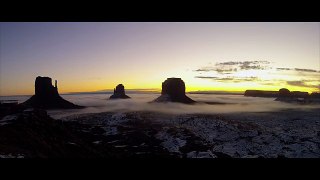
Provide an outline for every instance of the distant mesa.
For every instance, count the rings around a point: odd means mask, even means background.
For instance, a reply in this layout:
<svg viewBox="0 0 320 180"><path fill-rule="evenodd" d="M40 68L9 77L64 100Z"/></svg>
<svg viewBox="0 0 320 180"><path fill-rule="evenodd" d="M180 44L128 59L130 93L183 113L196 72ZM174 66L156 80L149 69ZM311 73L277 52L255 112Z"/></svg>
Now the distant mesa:
<svg viewBox="0 0 320 180"><path fill-rule="evenodd" d="M180 103L191 104L196 102L190 98L186 96L185 91L185 84L183 80L180 79L182 78L167 78L167 80L162 83L162 89L161 96L154 100L153 102L178 102Z"/></svg>
<svg viewBox="0 0 320 180"><path fill-rule="evenodd" d="M294 102L306 104L311 103L320 103L320 97L319 93L315 93L315 92L310 95L309 94L308 92L296 91L289 91L289 90L285 88L278 89L280 90L278 91L273 91L253 90L246 90L244 94L244 96L257 97L270 97L277 98L274 100L279 101L291 103L296 103Z"/></svg>
<svg viewBox="0 0 320 180"><path fill-rule="evenodd" d="M246 90L244 94L244 96L259 97L272 97L276 98L281 97L290 97L301 98L305 98L309 96L308 92L294 91L290 92L289 90L285 88L282 88L278 91L273 91L255 90Z"/></svg>
<svg viewBox="0 0 320 180"><path fill-rule="evenodd" d="M59 95L57 85L57 79L55 82L55 86L52 85L52 79L48 77L44 77L38 76L35 81L35 95L34 95L29 99L23 103L21 104L28 106L36 108L51 109L66 109L83 108L83 106L76 105L64 99Z"/></svg>
<svg viewBox="0 0 320 180"><path fill-rule="evenodd" d="M123 84L119 84L119 86L118 84L114 90L114 94L110 96L110 99L126 99L131 98L125 94L125 90Z"/></svg>
<svg viewBox="0 0 320 180"><path fill-rule="evenodd" d="M287 89L286 88L282 88L279 90L278 97L279 98L291 97L292 96L291 92Z"/></svg>
<svg viewBox="0 0 320 180"><path fill-rule="evenodd" d="M313 99L311 96L310 97L308 92L292 91L291 93L288 89L284 88L283 88L279 90L278 98L277 96L276 101L291 102L309 103L313 101Z"/></svg>
<svg viewBox="0 0 320 180"><path fill-rule="evenodd" d="M278 97L278 93L280 92L276 91L271 91L255 90L246 90L244 94L244 96L257 97Z"/></svg>
<svg viewBox="0 0 320 180"><path fill-rule="evenodd" d="M320 99L320 93L312 92L314 93L311 93L310 97L315 98L316 98Z"/></svg>

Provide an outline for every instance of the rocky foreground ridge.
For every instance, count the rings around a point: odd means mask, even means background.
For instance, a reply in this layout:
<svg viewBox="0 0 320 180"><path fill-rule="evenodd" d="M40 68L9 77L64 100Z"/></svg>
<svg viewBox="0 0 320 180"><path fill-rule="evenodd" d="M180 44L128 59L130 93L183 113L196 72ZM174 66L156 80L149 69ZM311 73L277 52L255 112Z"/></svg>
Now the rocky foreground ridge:
<svg viewBox="0 0 320 180"><path fill-rule="evenodd" d="M52 119L44 110L19 108L14 112L5 115L0 121L0 157L19 157L32 158L36 157L47 158L55 157L106 158L129 158L133 157L164 158L278 158L297 158L320 157L320 130L319 109L309 110L311 111L292 110L268 113L248 113L244 115L240 113L220 115L188 114L175 115L152 112L110 112L91 114L74 115L58 120Z"/></svg>

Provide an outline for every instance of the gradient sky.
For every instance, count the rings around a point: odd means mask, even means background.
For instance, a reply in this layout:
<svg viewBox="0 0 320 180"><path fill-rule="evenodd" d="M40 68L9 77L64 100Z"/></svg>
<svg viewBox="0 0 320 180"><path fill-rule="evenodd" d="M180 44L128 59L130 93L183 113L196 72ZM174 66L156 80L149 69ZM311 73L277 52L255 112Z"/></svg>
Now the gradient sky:
<svg viewBox="0 0 320 180"><path fill-rule="evenodd" d="M118 23L68 23L0 23L0 95L30 95L34 93L34 81L37 76L50 76L53 80L57 79L60 93L92 91L107 89L113 89L118 83L123 83L127 89L161 89L161 84L167 77L181 77L186 83L187 91L208 90L243 91L247 89L260 89L277 90L283 87L293 90L298 90L311 92L319 90L320 78L320 23L239 23L166 23L162 22Z"/></svg>

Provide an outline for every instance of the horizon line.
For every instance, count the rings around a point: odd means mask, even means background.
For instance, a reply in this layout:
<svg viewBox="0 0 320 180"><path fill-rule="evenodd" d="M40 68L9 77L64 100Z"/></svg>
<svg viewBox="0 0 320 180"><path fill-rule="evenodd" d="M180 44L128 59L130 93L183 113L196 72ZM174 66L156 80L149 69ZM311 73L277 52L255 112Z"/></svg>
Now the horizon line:
<svg viewBox="0 0 320 180"><path fill-rule="evenodd" d="M248 90L259 90L261 89L248 89L244 90L204 90L200 90L186 91L186 93L190 93L194 94L201 93L225 93L230 94L235 93L239 94L243 93ZM93 94L112 93L114 89L102 89L104 90L88 91L70 92L58 93L61 95L65 95L84 94ZM161 93L161 89L159 88L146 88L138 89L134 88L136 89L127 89L124 91L138 91L138 92ZM20 96L32 96L35 94L22 94L18 95L0 95L0 97ZM280 90L260 90L262 91L278 91ZM307 94L316 93L320 93L320 91L315 91L313 92ZM305 91L300 91L303 92Z"/></svg>
<svg viewBox="0 0 320 180"><path fill-rule="evenodd" d="M103 89L105 90L88 91L70 92L59 93L60 95L64 95L81 94L95 94L106 93L113 92L114 89ZM192 91L186 91L186 93L195 93L200 92L198 93L205 92L212 92L229 93L243 93L246 91L242 91L222 90L224 91L218 90L194 90ZM161 93L161 89L157 88L149 88L143 89L145 88L140 89L136 89L137 88L133 89L125 89L125 91L129 91L148 92L154 92ZM18 95L0 95L0 97L18 96L31 96L35 94L20 94Z"/></svg>

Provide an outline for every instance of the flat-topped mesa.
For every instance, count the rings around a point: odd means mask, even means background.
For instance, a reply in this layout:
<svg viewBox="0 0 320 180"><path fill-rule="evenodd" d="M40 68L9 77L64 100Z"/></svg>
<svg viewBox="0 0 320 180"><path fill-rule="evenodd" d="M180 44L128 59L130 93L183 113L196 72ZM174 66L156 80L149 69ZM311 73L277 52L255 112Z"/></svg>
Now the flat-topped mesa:
<svg viewBox="0 0 320 180"><path fill-rule="evenodd" d="M189 104L195 103L195 101L185 95L185 84L183 80L180 79L182 78L167 78L167 80L162 83L162 87L161 96L154 100L153 102L178 102L182 103Z"/></svg>
<svg viewBox="0 0 320 180"><path fill-rule="evenodd" d="M285 88L281 88L279 91L278 97L282 97L280 98L287 97L292 97L292 95L290 91L289 90Z"/></svg>
<svg viewBox="0 0 320 180"><path fill-rule="evenodd" d="M297 100L289 90L285 88L281 88L278 93L278 97L274 100L278 101L289 102L293 102L297 101Z"/></svg>
<svg viewBox="0 0 320 180"><path fill-rule="evenodd" d="M320 91L319 93L315 92L312 92L310 96L312 98L316 99L320 99Z"/></svg>
<svg viewBox="0 0 320 180"><path fill-rule="evenodd" d="M124 99L131 98L125 94L125 90L123 85L122 84L118 84L114 90L114 94L110 96L110 99Z"/></svg>
<svg viewBox="0 0 320 180"><path fill-rule="evenodd" d="M246 90L244 94L244 96L257 97L278 97L278 93L280 92L276 91L272 91L256 90Z"/></svg>
<svg viewBox="0 0 320 180"><path fill-rule="evenodd" d="M310 103L310 97L308 92L294 91L290 92L288 89L284 88L283 88L279 90L278 97L277 96L276 101L279 101L291 103Z"/></svg>
<svg viewBox="0 0 320 180"><path fill-rule="evenodd" d="M246 90L244 94L244 96L259 97L276 97L274 98L283 97L302 98L307 98L309 96L308 92L294 91L290 92L288 89L284 88L283 88L278 91L273 91L255 90Z"/></svg>
<svg viewBox="0 0 320 180"><path fill-rule="evenodd" d="M79 106L72 103L64 99L59 95L57 85L57 81L55 81L55 86L52 85L52 79L49 77L44 77L38 76L35 81L35 95L34 95L29 99L23 103L21 104L28 106L36 108L51 109L68 109L79 108L83 108L83 106Z"/></svg>

